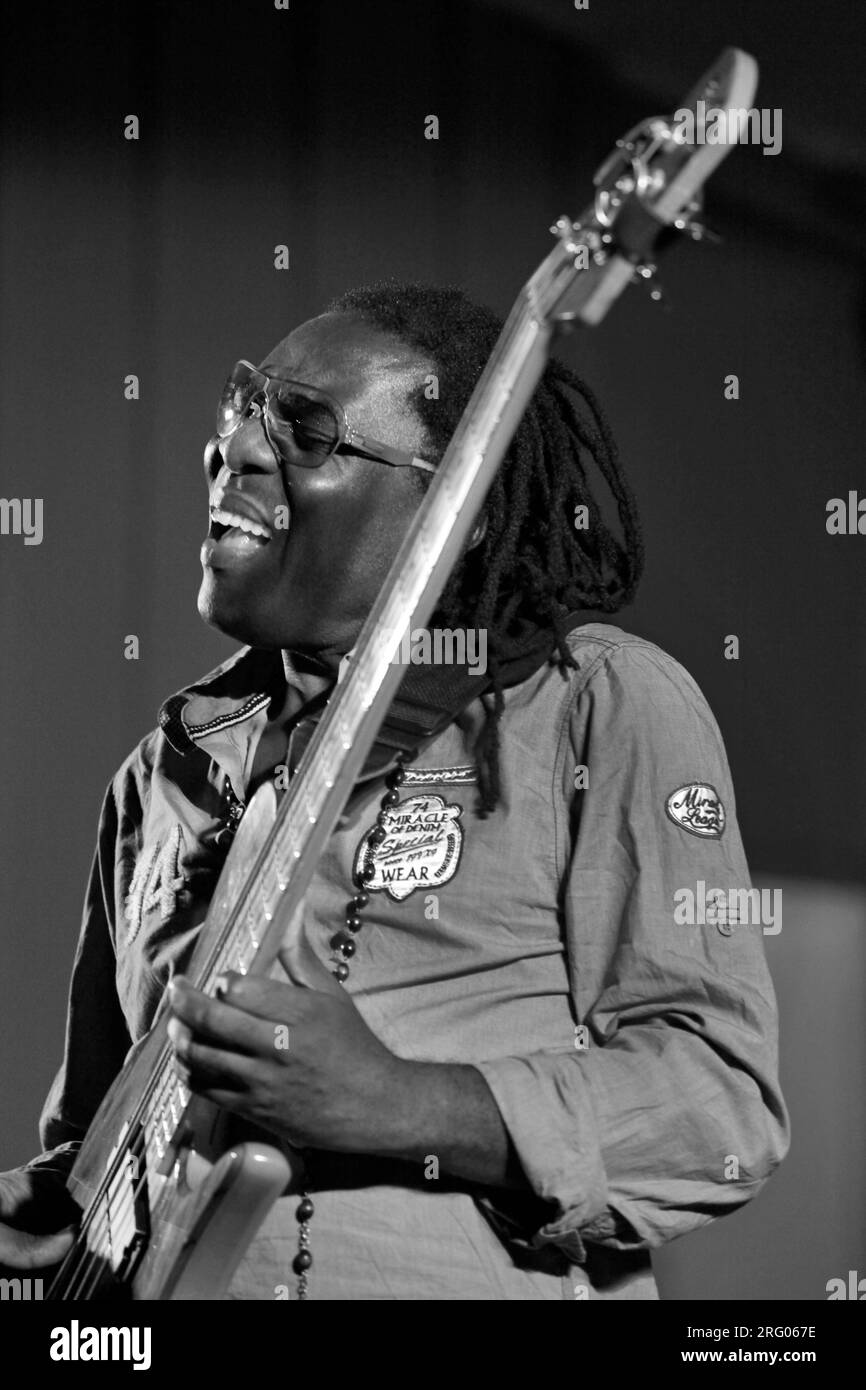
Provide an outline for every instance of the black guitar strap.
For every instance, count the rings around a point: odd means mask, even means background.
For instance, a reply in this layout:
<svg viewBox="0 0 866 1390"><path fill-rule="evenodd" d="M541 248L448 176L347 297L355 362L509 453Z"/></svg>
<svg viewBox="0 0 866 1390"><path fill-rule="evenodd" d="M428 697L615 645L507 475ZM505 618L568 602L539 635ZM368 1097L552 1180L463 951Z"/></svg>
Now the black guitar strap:
<svg viewBox="0 0 866 1390"><path fill-rule="evenodd" d="M484 674L474 673L467 663L409 665L362 770L362 778L385 774L400 752L413 756L442 732L474 701L490 691L493 683L489 670ZM499 672L502 688L507 689L528 679L555 651L553 631L526 624L509 641L506 656L499 659ZM309 707L292 740L291 763L295 768L328 698L323 696L320 706ZM573 612L566 620L565 631L586 620L586 615Z"/></svg>

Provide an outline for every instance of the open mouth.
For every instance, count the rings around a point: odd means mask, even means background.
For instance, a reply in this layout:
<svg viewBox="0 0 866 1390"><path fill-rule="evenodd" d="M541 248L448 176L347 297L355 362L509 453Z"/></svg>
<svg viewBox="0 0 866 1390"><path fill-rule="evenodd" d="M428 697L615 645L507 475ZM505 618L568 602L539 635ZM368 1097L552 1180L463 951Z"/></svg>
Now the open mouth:
<svg viewBox="0 0 866 1390"><path fill-rule="evenodd" d="M210 535L217 540L230 539L241 542L245 540L259 544L267 544L270 540L270 536L264 527L248 518L220 507L210 510Z"/></svg>
<svg viewBox="0 0 866 1390"><path fill-rule="evenodd" d="M236 492L233 497L230 490L220 488L212 495L209 512L210 523L208 536L216 542L241 548L260 547L269 544L272 534L270 529L259 516L250 513L260 511L256 504Z"/></svg>

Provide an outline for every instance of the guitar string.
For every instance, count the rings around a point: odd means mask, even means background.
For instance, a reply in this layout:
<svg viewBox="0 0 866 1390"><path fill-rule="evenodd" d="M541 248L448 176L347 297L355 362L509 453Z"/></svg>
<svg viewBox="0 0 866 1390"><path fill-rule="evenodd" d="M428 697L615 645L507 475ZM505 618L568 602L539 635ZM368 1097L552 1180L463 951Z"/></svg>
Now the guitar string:
<svg viewBox="0 0 866 1390"><path fill-rule="evenodd" d="M89 1264L100 1261L111 1237L111 1227L127 1217L147 1178L146 1173L139 1183L124 1184L124 1196L118 1205L112 1186L126 1170L130 1154L130 1145L121 1145L91 1204L74 1247L58 1272L58 1280L71 1280L73 1289ZM259 947L249 919L248 901L253 895L253 885L248 883L228 920L230 925L212 949L200 978L202 987L206 992L221 971L234 965L245 973L249 962L243 959L247 933L254 948ZM177 1090L178 1082L187 1089L170 1064L171 1055L166 1047L158 1058L149 1085L129 1123L136 1126L141 1122L146 1158L157 1157L152 1169L158 1168L163 1159L156 1147L153 1135L160 1129L168 1095ZM263 860L261 872L256 875L256 883L260 883L261 873L273 868L274 853L260 853L258 858ZM262 893L266 911L271 913L270 896ZM166 1148L176 1137L179 1121L170 1137L166 1136ZM291 833L289 807L286 816L287 830ZM84 1269L77 1267L83 1259ZM187 1107L181 1102L181 1112Z"/></svg>
<svg viewBox="0 0 866 1390"><path fill-rule="evenodd" d="M261 879L268 872L274 874L281 894L288 885L288 880L283 884L273 865L284 857L276 852L279 839L292 838L293 820L301 819L295 805L289 805L285 813L285 834L269 836L273 843L263 845L255 862L259 867L252 871L219 939L213 946L200 978L202 990L207 991L221 972L235 967L245 974L250 962L244 957L251 944L255 952L260 944L252 929L250 918L250 901L258 884L266 913L272 915L271 895L266 896L260 887ZM87 1265L101 1262L106 1236L110 1244L112 1223L117 1224L128 1215L126 1209L134 1202L147 1180L146 1173L138 1183L126 1184L119 1206L112 1185L125 1170L130 1154L130 1144L120 1145L111 1168L107 1172L85 1215L76 1243L58 1272L57 1280L77 1280L86 1273ZM152 1076L130 1121L144 1137L145 1154L150 1157L157 1153L152 1171L156 1171L164 1157L155 1146L153 1135L159 1130L168 1092L176 1091L178 1083L188 1090L171 1066L171 1054L167 1046L157 1059ZM175 1140L180 1125L177 1121L169 1139L166 1135L166 1148ZM181 1101L181 1112L187 1106ZM85 1269L78 1268L83 1260Z"/></svg>
<svg viewBox="0 0 866 1390"><path fill-rule="evenodd" d="M140 1180L125 1183L122 1194L112 1190L112 1183L124 1175L132 1152L129 1144L121 1151L122 1163L113 1173L107 1174L88 1211L88 1220L79 1233L77 1244L69 1253L56 1278L71 1280L69 1298L79 1279L87 1274L88 1265L101 1266L111 1243L112 1225L116 1228L134 1212L135 1201L148 1181L148 1173L156 1173L164 1158L156 1144L155 1135L160 1127L160 1115L164 1110L166 1093L177 1089L178 1082L187 1091L186 1086L174 1072L172 1054L166 1046L154 1070L154 1077L162 1077L155 1089L155 1102L150 1114L144 1117L136 1136L141 1138L146 1170ZM72 1265L84 1263L84 1267L65 1268L72 1256ZM244 962L239 952L236 964L240 967ZM179 1122L172 1134L173 1141L180 1127ZM171 1140L167 1140L166 1147L170 1146ZM181 1103L181 1111L187 1108Z"/></svg>
<svg viewBox="0 0 866 1390"><path fill-rule="evenodd" d="M79 1245L69 1254L84 1268L65 1269L69 1256L57 1276L72 1280L71 1291L86 1273L89 1265L95 1266L95 1277L99 1277L100 1267L111 1241L111 1224L117 1226L130 1215L140 1192L147 1182L147 1171L138 1182L125 1183L122 1195L110 1190L114 1180L124 1172L129 1156L129 1143L117 1155L122 1161L107 1177L89 1208L88 1221L79 1236ZM163 1160L154 1138L160 1129L167 1098L179 1086L189 1090L174 1070L170 1052L166 1047L158 1059L150 1085L150 1114L144 1116L139 1132L146 1158L155 1158L150 1172L156 1173ZM217 965L217 949L213 950L202 981L204 989L212 984L218 971L236 966L243 974L250 965L244 954L253 945L253 957L260 945L247 916L238 932L238 922L221 943L222 965ZM165 1147L170 1148L178 1133L180 1123L176 1121L170 1137L165 1136ZM96 1208L99 1208L99 1222L92 1230ZM82 1248L81 1239L85 1232L89 1242ZM178 1097L182 1113L187 1105ZM243 915L239 902L237 916ZM162 1192L156 1202L164 1201ZM250 939L247 943L243 926Z"/></svg>
<svg viewBox="0 0 866 1390"><path fill-rule="evenodd" d="M219 973L235 964L245 971L248 965L243 956L243 946L246 933L258 944L252 933L249 920L255 890L264 874L273 874L280 894L289 886L289 880L274 872L275 864L285 857L277 853L277 843L293 837L300 828L297 823L300 818L295 803L286 805L282 828L278 822L259 852L238 899L230 911L225 927L209 953L199 978L204 992L212 987ZM151 1120L155 1117L164 1099L166 1089L173 1084L164 1066L168 1054L165 1049L158 1057L152 1074L128 1122L132 1128L144 1120L147 1108L151 1104ZM127 1161L128 1146L121 1145L111 1165L102 1179L82 1221L79 1238L87 1232L94 1219L97 1207L102 1205L119 1170ZM266 902L267 911L271 912L273 889ZM315 759L311 759L311 768L315 771ZM57 1278L64 1273L62 1265Z"/></svg>
<svg viewBox="0 0 866 1390"><path fill-rule="evenodd" d="M118 1223L127 1215L125 1208L134 1203L147 1179L147 1171L138 1183L125 1184L123 1200L117 1205L117 1193L112 1193L112 1183L126 1171L131 1152L129 1144L120 1147L111 1169L106 1174L89 1207L76 1241L76 1245L68 1254L56 1276L57 1280L77 1278L79 1271L66 1267L83 1259L88 1263L102 1259L99 1249L104 1246L106 1234L110 1243L112 1222ZM155 1143L154 1135L160 1124L159 1116L164 1109L166 1093L176 1088L179 1081L187 1089L174 1070L171 1051L166 1045L158 1059L150 1082L151 1096L143 1096L140 1108L144 1108L147 1100L153 1101L150 1114L141 1116L142 1123L137 1133L142 1136L145 1156L154 1159L151 1171L155 1172L163 1160ZM236 965L245 966L241 950L242 941L235 940L222 942L228 956L236 954ZM178 1125L173 1132L172 1139L176 1138ZM148 1125L152 1126L152 1132L148 1134Z"/></svg>

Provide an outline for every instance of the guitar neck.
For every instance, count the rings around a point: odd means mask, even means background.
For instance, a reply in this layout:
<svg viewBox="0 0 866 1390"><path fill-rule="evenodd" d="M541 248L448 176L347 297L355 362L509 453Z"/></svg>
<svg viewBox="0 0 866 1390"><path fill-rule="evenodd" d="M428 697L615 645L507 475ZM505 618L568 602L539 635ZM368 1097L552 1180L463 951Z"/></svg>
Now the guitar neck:
<svg viewBox="0 0 866 1390"><path fill-rule="evenodd" d="M516 303L415 519L409 529L382 590L360 634L347 675L336 688L280 808L277 820L250 870L246 886L221 942L196 983L210 993L219 974L232 967L258 974L268 971L306 892L318 862L364 764L404 673L394 658L407 631L427 624L546 364L553 329L546 307L577 274L573 255L558 242Z"/></svg>

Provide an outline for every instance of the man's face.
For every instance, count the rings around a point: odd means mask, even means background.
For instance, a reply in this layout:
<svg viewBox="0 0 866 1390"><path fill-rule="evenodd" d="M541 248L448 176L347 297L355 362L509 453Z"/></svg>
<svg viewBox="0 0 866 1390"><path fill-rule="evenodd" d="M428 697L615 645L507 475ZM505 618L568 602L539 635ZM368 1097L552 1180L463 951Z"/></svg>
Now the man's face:
<svg viewBox="0 0 866 1390"><path fill-rule="evenodd" d="M226 488L223 506L230 511L232 497L244 496L256 514L269 520L270 539L265 542L231 533L216 540L213 523L200 553L204 572L197 606L203 619L229 636L257 647L340 654L350 648L379 591L420 500L415 470L343 454L334 454L317 470L278 460L266 436L260 416L251 415L227 439L210 441L205 452L205 471L210 499L218 485ZM424 379L431 366L394 338L348 314L327 314L302 324L276 347L260 366L263 373L290 378L325 390L343 404L353 428L424 459L427 442L422 423L407 401L407 394ZM278 508L288 509L288 528L275 529Z"/></svg>

